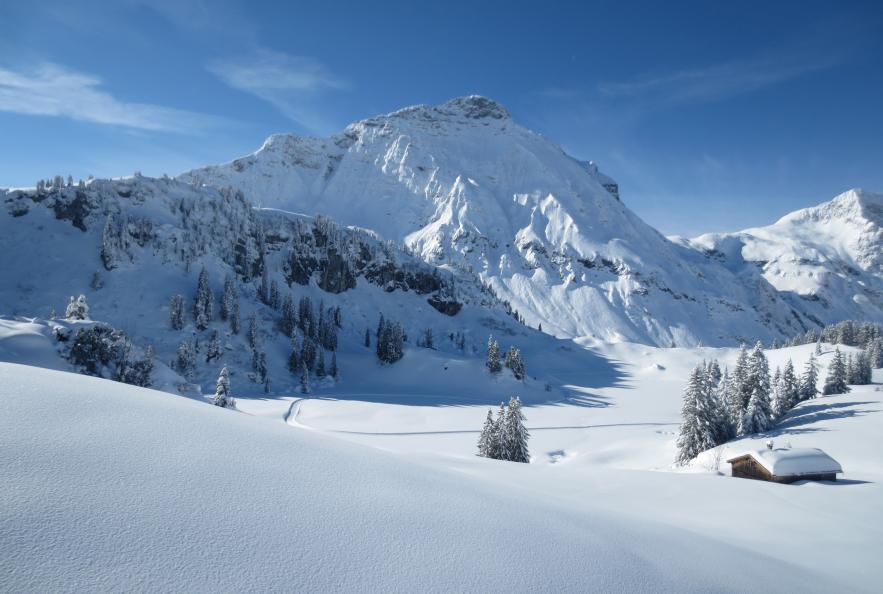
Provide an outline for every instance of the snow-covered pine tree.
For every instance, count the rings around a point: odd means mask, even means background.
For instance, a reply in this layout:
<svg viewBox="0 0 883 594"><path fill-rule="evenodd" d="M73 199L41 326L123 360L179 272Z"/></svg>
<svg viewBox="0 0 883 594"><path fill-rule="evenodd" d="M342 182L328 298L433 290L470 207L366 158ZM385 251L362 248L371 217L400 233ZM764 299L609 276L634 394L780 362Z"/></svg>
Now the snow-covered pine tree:
<svg viewBox="0 0 883 594"><path fill-rule="evenodd" d="M528 446L529 433L527 429L524 425L525 418L523 413L520 398L514 395L510 400L506 412L505 419L503 423L503 437L502 441L504 445L505 459L510 461L522 463L529 463L530 460Z"/></svg>
<svg viewBox="0 0 883 594"><path fill-rule="evenodd" d="M102 245L100 255L103 264L106 270L112 270L117 267L120 261L123 248L123 242L121 230L121 226L116 215L112 213L107 216L102 234Z"/></svg>
<svg viewBox="0 0 883 594"><path fill-rule="evenodd" d="M231 332L238 335L241 329L240 310L239 299L237 294L234 299L229 320Z"/></svg>
<svg viewBox="0 0 883 594"><path fill-rule="evenodd" d="M733 373L732 377L736 408L738 413L737 419L741 419L742 415L747 407L751 395L752 389L750 373L748 352L745 343L741 347Z"/></svg>
<svg viewBox="0 0 883 594"><path fill-rule="evenodd" d="M337 362L336 351L332 351L331 363L329 370L329 374L332 378L337 379L338 377L338 369Z"/></svg>
<svg viewBox="0 0 883 594"><path fill-rule="evenodd" d="M217 406L227 408L235 408L235 401L231 394L228 368L224 366L221 371L218 378L216 388L216 392L211 402Z"/></svg>
<svg viewBox="0 0 883 594"><path fill-rule="evenodd" d="M185 316L184 297L179 294L174 294L170 300L170 324L173 329L180 330L184 328L185 322Z"/></svg>
<svg viewBox="0 0 883 594"><path fill-rule="evenodd" d="M316 376L319 378L324 378L326 375L324 349L319 347L318 354L318 361L316 365Z"/></svg>
<svg viewBox="0 0 883 594"><path fill-rule="evenodd" d="M230 319L232 315L235 301L238 300L238 295L236 289L236 281L232 276L228 275L225 279L223 292L220 305L220 316L221 320L226 321Z"/></svg>
<svg viewBox="0 0 883 594"><path fill-rule="evenodd" d="M262 272L259 293L259 297L264 304L269 305L271 304L270 285L269 272L267 266L264 266Z"/></svg>
<svg viewBox="0 0 883 594"><path fill-rule="evenodd" d="M727 368L725 368L722 375L716 391L716 398L720 412L720 423L721 421L718 443L723 443L730 440L736 436L739 424L739 413L736 407L734 389L732 379Z"/></svg>
<svg viewBox="0 0 883 594"><path fill-rule="evenodd" d="M490 373L495 374L499 373L502 369L502 365L500 361L500 357L499 346L493 335L489 335L487 343L487 351L486 366Z"/></svg>
<svg viewBox="0 0 883 594"><path fill-rule="evenodd" d="M252 350L257 351L259 344L259 332L257 320L255 314L252 314L249 318L248 339L248 343Z"/></svg>
<svg viewBox="0 0 883 594"><path fill-rule="evenodd" d="M815 355L811 353L799 381L799 400L803 401L815 398L819 393L817 388L818 378L818 366Z"/></svg>
<svg viewBox="0 0 883 594"><path fill-rule="evenodd" d="M820 336L818 340L816 343L814 354L819 357L822 353L821 338Z"/></svg>
<svg viewBox="0 0 883 594"><path fill-rule="evenodd" d="M883 367L883 339L879 338L874 338L868 343L867 352L870 364L873 369L875 369Z"/></svg>
<svg viewBox="0 0 883 594"><path fill-rule="evenodd" d="M496 454L495 459L503 460L507 460L507 453L505 439L505 433L504 429L506 416L506 406L505 402L501 402L495 419L494 428L494 440L496 444Z"/></svg>
<svg viewBox="0 0 883 594"><path fill-rule="evenodd" d="M784 367L781 378L782 399L783 409L776 411L779 416L784 414L799 403L800 399L800 388L799 381L796 375L793 363L790 358Z"/></svg>
<svg viewBox="0 0 883 594"><path fill-rule="evenodd" d="M722 374L719 362L715 359L711 359L708 363L706 367L707 379L712 388L716 388L720 383L722 379Z"/></svg>
<svg viewBox="0 0 883 594"><path fill-rule="evenodd" d="M310 337L305 335L302 341L302 346L300 356L301 362L306 365L309 370L313 370L316 362L317 351L315 342Z"/></svg>
<svg viewBox="0 0 883 594"><path fill-rule="evenodd" d="M740 429L742 434L750 434L765 431L771 426L772 418L772 410L770 398L770 379L768 362L763 352L763 345L759 340L748 358L749 380L752 389L748 404L742 416Z"/></svg>
<svg viewBox="0 0 883 594"><path fill-rule="evenodd" d="M680 465L685 465L700 453L716 445L714 425L709 407L708 381L704 363L696 366L691 374L684 392L681 415L682 421L677 440L678 452L676 462Z"/></svg>
<svg viewBox="0 0 883 594"><path fill-rule="evenodd" d="M209 363L214 360L220 358L221 354L221 348L219 332L216 329L212 334L206 352L206 363Z"/></svg>
<svg viewBox="0 0 883 594"><path fill-rule="evenodd" d="M296 327L296 314L294 308L293 300L290 294L284 298L281 308L280 330L285 336L290 336Z"/></svg>
<svg viewBox="0 0 883 594"><path fill-rule="evenodd" d="M778 406L780 405L784 406L785 402L780 402L781 396L781 389L782 387L781 382L782 374L781 369L777 366L773 374L771 384L771 401L772 419L778 419L780 415Z"/></svg>
<svg viewBox="0 0 883 594"><path fill-rule="evenodd" d="M503 365L511 370L515 378L519 380L523 380L526 374L523 359L520 350L513 346L511 346L505 351Z"/></svg>
<svg viewBox="0 0 883 594"><path fill-rule="evenodd" d="M89 307L87 304L85 295L81 294L76 299L72 296L71 296L65 312L65 318L69 320L89 320Z"/></svg>
<svg viewBox="0 0 883 594"><path fill-rule="evenodd" d="M835 348L835 353L830 366L828 372L822 391L823 395L843 394L848 393L850 389L847 384L847 371L845 362L839 348Z"/></svg>
<svg viewBox="0 0 883 594"><path fill-rule="evenodd" d="M496 435L496 424L493 417L493 411L489 409L487 415L486 420L482 429L478 442L478 456L483 457L496 459L498 455L498 439Z"/></svg>
<svg viewBox="0 0 883 594"><path fill-rule="evenodd" d="M862 351L855 357L856 375L856 380L855 385L868 385L872 383L872 368L870 356L866 351Z"/></svg>
<svg viewBox="0 0 883 594"><path fill-rule="evenodd" d="M208 271L203 267L198 277L197 289L194 301L194 318L196 327L200 330L206 329L213 318L213 297L209 283Z"/></svg>
<svg viewBox="0 0 883 594"><path fill-rule="evenodd" d="M300 390L302 394L308 394L310 391L310 373L308 368L305 362L302 362L301 369Z"/></svg>
<svg viewBox="0 0 883 594"><path fill-rule="evenodd" d="M185 340L180 343L177 349L175 367L179 374L188 379L191 379L195 369L196 352L191 342Z"/></svg>
<svg viewBox="0 0 883 594"><path fill-rule="evenodd" d="M270 285L270 306L277 311L280 307L281 301L280 293L277 281L273 280Z"/></svg>
<svg viewBox="0 0 883 594"><path fill-rule="evenodd" d="M857 367L852 353L847 353L845 358L846 376L846 381L848 385L857 385L857 377L858 379Z"/></svg>

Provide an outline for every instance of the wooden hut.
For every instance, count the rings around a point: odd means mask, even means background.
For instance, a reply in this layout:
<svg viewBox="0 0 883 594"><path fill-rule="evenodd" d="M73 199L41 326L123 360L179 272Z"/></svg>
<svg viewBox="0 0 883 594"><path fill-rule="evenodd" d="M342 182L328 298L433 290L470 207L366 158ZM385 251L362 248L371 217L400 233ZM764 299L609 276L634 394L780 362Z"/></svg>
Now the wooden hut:
<svg viewBox="0 0 883 594"><path fill-rule="evenodd" d="M812 448L770 448L762 450L751 451L726 461L732 465L732 477L755 479L781 483L791 483L802 480L835 481L837 474L843 472L839 463L820 449Z"/></svg>

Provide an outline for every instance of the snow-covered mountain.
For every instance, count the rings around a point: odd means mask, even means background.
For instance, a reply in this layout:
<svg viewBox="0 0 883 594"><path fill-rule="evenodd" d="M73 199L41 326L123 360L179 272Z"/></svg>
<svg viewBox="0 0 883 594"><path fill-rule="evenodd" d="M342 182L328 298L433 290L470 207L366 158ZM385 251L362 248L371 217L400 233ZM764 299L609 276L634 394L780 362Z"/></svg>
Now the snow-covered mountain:
<svg viewBox="0 0 883 594"><path fill-rule="evenodd" d="M707 234L691 240L689 244L710 254L724 266L751 283L767 281L796 309L817 322L835 319L863 319L878 320L883 318L883 195L854 188L825 203L788 214L772 225L728 234Z"/></svg>
<svg viewBox="0 0 883 594"><path fill-rule="evenodd" d="M587 336L601 341L637 341L658 344L730 343L743 339L770 339L793 335L821 322L838 321L840 317L782 294L764 275L747 275L732 266L722 266L715 254L684 241L670 241L640 219L620 199L618 185L595 165L572 158L546 138L515 123L504 107L486 98L470 95L436 107L417 106L351 124L340 134L327 139L272 135L256 153L222 165L195 170L179 176L181 180L220 187L233 185L257 204L308 213L323 213L342 223L370 228L384 238L402 244L426 261L475 272L531 324L561 337Z"/></svg>

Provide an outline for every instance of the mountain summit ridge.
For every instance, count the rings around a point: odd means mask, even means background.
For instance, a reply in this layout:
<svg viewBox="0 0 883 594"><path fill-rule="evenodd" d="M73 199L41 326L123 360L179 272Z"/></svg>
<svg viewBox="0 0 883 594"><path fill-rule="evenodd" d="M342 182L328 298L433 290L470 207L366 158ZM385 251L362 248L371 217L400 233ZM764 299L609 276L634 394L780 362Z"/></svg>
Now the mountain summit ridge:
<svg viewBox="0 0 883 594"><path fill-rule="evenodd" d="M500 104L483 96L458 97L436 107L420 105L357 121L330 138L271 136L256 153L227 163L184 172L179 178L190 183L236 187L256 204L311 214L324 213L342 224L371 229L381 237L399 243L427 262L473 272L513 306L531 326L540 325L554 335L602 341L630 341L669 344L727 343L752 338L772 339L797 334L820 322L839 321L785 293L766 277L747 274L744 267L720 260L722 251L699 240L668 240L619 201L619 186L593 163L576 159L542 135L518 124ZM834 308L840 315L857 314L856 307Z"/></svg>

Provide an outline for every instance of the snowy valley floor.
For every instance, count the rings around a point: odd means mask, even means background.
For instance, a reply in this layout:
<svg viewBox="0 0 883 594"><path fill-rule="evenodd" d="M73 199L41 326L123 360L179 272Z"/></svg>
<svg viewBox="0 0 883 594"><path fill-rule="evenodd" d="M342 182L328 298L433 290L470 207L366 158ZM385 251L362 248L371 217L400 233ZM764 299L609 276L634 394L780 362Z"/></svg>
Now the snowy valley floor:
<svg viewBox="0 0 883 594"><path fill-rule="evenodd" d="M461 591L756 591L759 583L768 591L876 591L883 577L879 559L883 550L883 393L877 384L800 404L774 431L724 446L718 473L710 453L685 470L672 469L683 382L696 361L713 357L733 367L735 349L662 349L624 344L599 347L599 354L619 369L616 382L600 365L592 389L570 385L554 398L529 397L525 408L533 463L526 465L479 459L473 454L488 402L459 389L425 363L420 379L427 388L380 392L374 382L351 379L306 397L237 397L242 415L182 397L44 369L0 362L0 591L116 590ZM774 484L730 478L727 458L773 438L777 444L822 448L841 463L846 473L835 483ZM772 368L791 357L799 370L814 346L768 351ZM831 356L828 348L821 358L823 378Z"/></svg>

